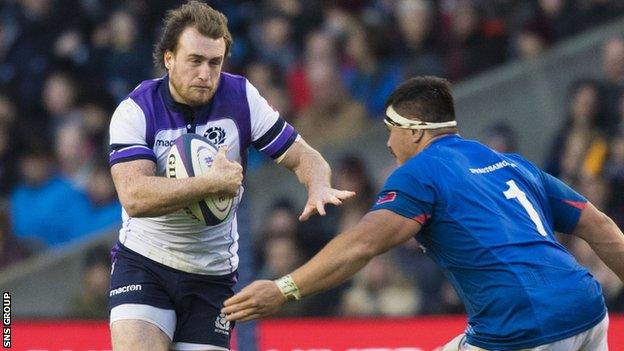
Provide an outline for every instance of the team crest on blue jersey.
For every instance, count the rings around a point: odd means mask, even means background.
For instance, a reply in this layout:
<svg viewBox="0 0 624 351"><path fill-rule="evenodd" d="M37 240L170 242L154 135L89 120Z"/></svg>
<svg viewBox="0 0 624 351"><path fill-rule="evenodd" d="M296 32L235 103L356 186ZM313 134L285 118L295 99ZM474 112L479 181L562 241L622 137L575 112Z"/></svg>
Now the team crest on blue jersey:
<svg viewBox="0 0 624 351"><path fill-rule="evenodd" d="M214 145L219 146L223 144L225 140L226 134L224 129L220 127L216 126L215 126L208 128L204 134L204 138L205 137L211 141Z"/></svg>
<svg viewBox="0 0 624 351"><path fill-rule="evenodd" d="M384 195L379 197L376 203L377 205L385 203L394 201L396 198L396 192L389 192Z"/></svg>

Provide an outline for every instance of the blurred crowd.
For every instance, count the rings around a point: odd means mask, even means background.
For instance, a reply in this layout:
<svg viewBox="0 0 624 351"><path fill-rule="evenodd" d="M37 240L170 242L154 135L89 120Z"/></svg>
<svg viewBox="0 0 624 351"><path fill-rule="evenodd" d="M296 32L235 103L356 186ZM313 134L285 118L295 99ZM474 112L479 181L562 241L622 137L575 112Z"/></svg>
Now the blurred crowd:
<svg viewBox="0 0 624 351"><path fill-rule="evenodd" d="M405 78L415 75L438 75L457 82L512 60L533 60L555 43L624 14L624 3L616 0L401 0L317 1L291 0L235 1L217 0L208 2L226 14L235 41L224 70L246 76L312 146L319 148L344 143L379 121L387 95ZM163 75L152 65L151 48L158 36L165 11L179 5L181 1L29 0L0 2L0 269L27 256L118 225L121 211L108 169L107 133L110 117L117 104L141 81ZM580 77L570 89L567 120L554 144L546 169L574 186L624 226L624 109L624 38L612 38L603 44L603 77ZM335 290L290 306L284 315L405 315L464 312L459 300L438 268L423 254L415 240L375 260L352 281ZM354 224L370 207L380 184L375 184L359 155L347 155L333 167L336 187L358 191L358 197L339 208L331 208L326 216L301 224L289 199L280 200L271 208L257 241L257 258L262 267L257 275L268 279L279 277L309 258L338 232ZM602 282L611 308L624 312L624 290L621 283L581 242L568 236L560 238ZM77 316L100 316L88 306L101 306L103 253L92 252L86 262L84 296L76 296ZM514 131L503 123L491 126L484 141L500 151L515 151ZM252 151L249 168L251 172L267 161Z"/></svg>

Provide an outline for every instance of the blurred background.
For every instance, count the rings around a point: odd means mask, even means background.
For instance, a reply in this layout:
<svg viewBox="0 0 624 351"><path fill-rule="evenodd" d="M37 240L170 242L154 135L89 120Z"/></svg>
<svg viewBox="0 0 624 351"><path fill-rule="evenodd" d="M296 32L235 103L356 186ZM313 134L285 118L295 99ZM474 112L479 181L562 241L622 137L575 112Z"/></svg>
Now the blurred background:
<svg viewBox="0 0 624 351"><path fill-rule="evenodd" d="M439 75L453 82L461 135L481 141L500 151L520 153L574 187L624 228L624 2L615 0L396 0L322 1L294 0L230 1L207 1L226 15L235 41L223 70L246 76L312 146L320 150L332 165L335 187L358 191L357 198L301 224L297 219L305 200L305 190L289 173L251 149L245 201L239 213L241 242L241 270L243 284L255 278L274 279L288 272L312 256L337 233L351 226L369 209L386 176L394 169L393 160L385 147L386 133L382 121L384 100L401 81L415 75ZM166 10L179 6L181 1L29 0L0 1L0 288L13 294L13 314L19 318L107 318L106 301L110 263L108 253L117 236L121 210L108 169L108 126L113 109L140 81L161 76L154 68L150 54ZM464 313L462 304L433 262L424 255L414 240L374 260L351 281L338 288L284 308L281 317L327 317L414 316ZM559 238L601 282L611 312L624 312L624 290L621 281L599 261L586 244L569 236Z"/></svg>

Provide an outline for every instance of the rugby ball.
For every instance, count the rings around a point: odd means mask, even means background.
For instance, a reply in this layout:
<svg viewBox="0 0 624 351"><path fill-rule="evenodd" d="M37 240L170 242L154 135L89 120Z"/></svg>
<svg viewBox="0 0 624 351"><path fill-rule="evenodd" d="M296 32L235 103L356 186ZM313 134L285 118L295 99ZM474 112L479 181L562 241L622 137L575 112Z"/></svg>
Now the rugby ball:
<svg viewBox="0 0 624 351"><path fill-rule="evenodd" d="M196 176L207 173L213 162L214 158L218 151L217 147L207 139L197 134L183 134L174 142L169 151L167 157L167 163L166 176L169 178L181 179ZM206 198L184 209L191 217L208 226L214 226L224 221L229 215L232 209L233 198L224 196L214 195Z"/></svg>

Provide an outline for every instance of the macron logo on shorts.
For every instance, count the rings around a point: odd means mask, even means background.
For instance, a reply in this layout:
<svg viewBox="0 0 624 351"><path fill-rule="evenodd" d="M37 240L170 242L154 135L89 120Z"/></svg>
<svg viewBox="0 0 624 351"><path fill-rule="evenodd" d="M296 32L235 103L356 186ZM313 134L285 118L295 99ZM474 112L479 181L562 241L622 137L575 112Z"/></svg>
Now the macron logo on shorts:
<svg viewBox="0 0 624 351"><path fill-rule="evenodd" d="M132 291L140 291L143 287L139 284L135 284L133 285L129 285L121 287L118 288L110 291L109 297L120 294Z"/></svg>

